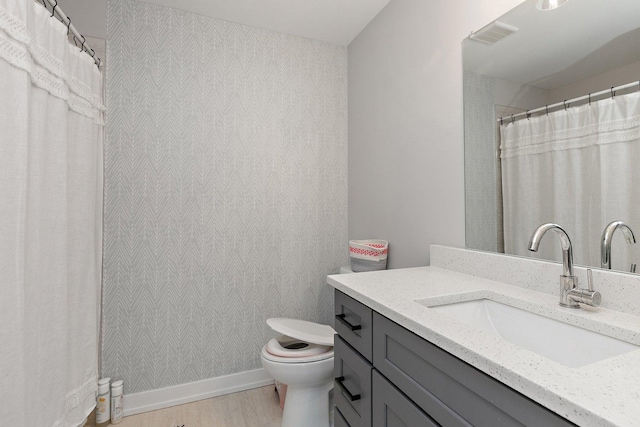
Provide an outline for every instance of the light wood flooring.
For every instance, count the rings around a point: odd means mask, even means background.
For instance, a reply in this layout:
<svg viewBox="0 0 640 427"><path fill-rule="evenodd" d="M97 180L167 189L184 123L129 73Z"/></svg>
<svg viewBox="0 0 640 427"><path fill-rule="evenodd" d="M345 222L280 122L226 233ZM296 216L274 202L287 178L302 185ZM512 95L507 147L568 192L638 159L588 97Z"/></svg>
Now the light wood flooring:
<svg viewBox="0 0 640 427"><path fill-rule="evenodd" d="M278 398L273 385L268 386L191 403L126 417L121 422L117 427L273 427L280 427L281 423L282 413L278 403ZM95 427L95 421L93 413L85 427Z"/></svg>

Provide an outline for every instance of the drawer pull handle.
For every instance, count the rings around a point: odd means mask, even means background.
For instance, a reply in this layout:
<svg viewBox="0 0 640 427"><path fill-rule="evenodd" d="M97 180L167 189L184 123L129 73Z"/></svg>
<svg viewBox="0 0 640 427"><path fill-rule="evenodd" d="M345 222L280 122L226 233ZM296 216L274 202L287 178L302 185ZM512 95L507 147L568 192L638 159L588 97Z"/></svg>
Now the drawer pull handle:
<svg viewBox="0 0 640 427"><path fill-rule="evenodd" d="M344 382L345 378L344 376L340 376L342 377L335 378L335 380L341 389L347 396L351 402L356 401L361 399L361 395L359 394L353 395L346 387L343 382Z"/></svg>
<svg viewBox="0 0 640 427"><path fill-rule="evenodd" d="M362 329L362 325L354 325L349 322L345 319L346 314L339 314L335 316L337 320L344 324L347 327L352 331L354 331Z"/></svg>

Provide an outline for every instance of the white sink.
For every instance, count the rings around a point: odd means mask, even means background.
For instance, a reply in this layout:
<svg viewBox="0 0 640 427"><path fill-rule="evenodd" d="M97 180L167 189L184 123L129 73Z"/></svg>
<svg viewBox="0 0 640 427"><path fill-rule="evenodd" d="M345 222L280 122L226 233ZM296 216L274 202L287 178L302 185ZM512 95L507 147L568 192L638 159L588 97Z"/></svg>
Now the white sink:
<svg viewBox="0 0 640 427"><path fill-rule="evenodd" d="M640 347L617 339L504 304L488 299L477 299L468 301L442 305L431 305L429 308L469 325L486 331L514 344L569 367L579 367L635 350Z"/></svg>

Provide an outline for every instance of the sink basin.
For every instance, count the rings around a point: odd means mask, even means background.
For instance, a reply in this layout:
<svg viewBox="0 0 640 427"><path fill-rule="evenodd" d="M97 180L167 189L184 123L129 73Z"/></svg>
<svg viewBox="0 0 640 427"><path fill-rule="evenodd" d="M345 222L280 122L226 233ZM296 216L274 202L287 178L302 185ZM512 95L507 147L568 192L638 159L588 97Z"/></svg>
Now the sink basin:
<svg viewBox="0 0 640 427"><path fill-rule="evenodd" d="M635 350L640 347L614 338L536 314L508 305L484 298L443 305L430 305L430 309L437 311L458 321L483 330L514 344L569 367L580 367Z"/></svg>

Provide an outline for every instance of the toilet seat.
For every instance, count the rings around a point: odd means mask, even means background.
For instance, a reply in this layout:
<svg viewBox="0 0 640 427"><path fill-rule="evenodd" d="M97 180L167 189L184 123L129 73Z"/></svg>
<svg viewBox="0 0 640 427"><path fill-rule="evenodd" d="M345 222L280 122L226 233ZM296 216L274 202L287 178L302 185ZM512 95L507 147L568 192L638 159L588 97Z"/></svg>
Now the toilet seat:
<svg viewBox="0 0 640 427"><path fill-rule="evenodd" d="M273 338L267 343L266 348L269 353L275 356L286 357L309 357L328 352L333 347L309 343L286 336L280 335L279 337Z"/></svg>
<svg viewBox="0 0 640 427"><path fill-rule="evenodd" d="M274 362L282 363L287 364L299 364L315 362L326 360L334 357L334 352L333 347L325 347L328 349L322 353L306 356L299 357L293 356L284 356L272 354L267 350L269 343L263 347L261 354L264 359ZM269 341L274 341L278 342L275 338Z"/></svg>
<svg viewBox="0 0 640 427"><path fill-rule="evenodd" d="M270 361L282 363L306 363L329 359L333 357L333 350L335 330L329 326L301 320L284 318L271 318L266 321L272 329L281 334L276 338L271 339L262 349L262 357Z"/></svg>

